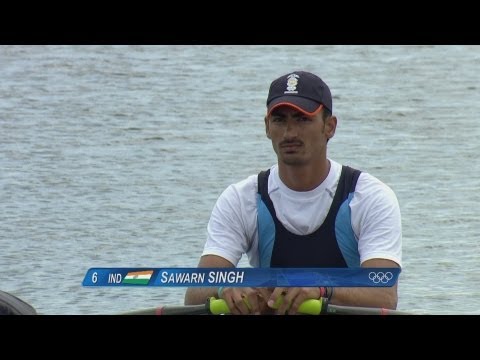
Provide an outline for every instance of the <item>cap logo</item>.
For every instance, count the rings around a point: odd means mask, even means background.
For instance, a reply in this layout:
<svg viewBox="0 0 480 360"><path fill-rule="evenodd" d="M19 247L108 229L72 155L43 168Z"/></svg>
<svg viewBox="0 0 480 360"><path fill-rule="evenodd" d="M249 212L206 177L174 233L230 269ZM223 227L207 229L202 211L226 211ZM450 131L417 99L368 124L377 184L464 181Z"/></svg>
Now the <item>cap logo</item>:
<svg viewBox="0 0 480 360"><path fill-rule="evenodd" d="M285 92L283 93L286 94L296 94L298 93L297 89L298 81L299 76L296 74L289 74L287 78L287 87Z"/></svg>

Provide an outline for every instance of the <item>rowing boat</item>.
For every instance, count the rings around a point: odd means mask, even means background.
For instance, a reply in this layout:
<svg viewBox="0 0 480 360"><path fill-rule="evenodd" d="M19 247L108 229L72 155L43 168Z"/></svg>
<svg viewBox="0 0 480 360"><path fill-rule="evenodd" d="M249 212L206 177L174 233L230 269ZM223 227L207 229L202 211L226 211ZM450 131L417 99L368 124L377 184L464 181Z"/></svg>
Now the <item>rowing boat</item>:
<svg viewBox="0 0 480 360"><path fill-rule="evenodd" d="M37 313L35 309L30 305L21 299L13 295L6 292L0 290L0 315L36 315Z"/></svg>

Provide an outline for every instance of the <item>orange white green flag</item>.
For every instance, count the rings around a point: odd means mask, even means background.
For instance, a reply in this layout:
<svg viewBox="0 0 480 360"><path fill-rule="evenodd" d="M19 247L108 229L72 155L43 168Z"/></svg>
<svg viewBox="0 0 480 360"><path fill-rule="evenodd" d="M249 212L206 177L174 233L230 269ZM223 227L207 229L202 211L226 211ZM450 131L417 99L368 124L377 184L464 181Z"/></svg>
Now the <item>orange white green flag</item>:
<svg viewBox="0 0 480 360"><path fill-rule="evenodd" d="M121 284L147 285L153 273L153 270L148 270L144 271L128 272L127 274L124 278Z"/></svg>

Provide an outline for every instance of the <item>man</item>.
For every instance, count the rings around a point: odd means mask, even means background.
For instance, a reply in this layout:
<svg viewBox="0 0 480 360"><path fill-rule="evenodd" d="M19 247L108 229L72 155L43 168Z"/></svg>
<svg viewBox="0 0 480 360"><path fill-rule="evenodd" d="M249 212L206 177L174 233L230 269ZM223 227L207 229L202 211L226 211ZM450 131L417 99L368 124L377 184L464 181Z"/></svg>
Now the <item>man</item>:
<svg viewBox="0 0 480 360"><path fill-rule="evenodd" d="M397 198L390 188L372 175L341 165L327 157L327 143L335 134L337 119L332 112L332 97L329 87L316 75L301 70L282 76L271 83L267 100L267 113L264 120L267 135L277 155L278 163L266 171L229 186L217 200L209 221L207 240L198 267L235 267L243 253L247 254L252 267L400 267L402 252L401 216ZM185 304L201 304L211 296L224 298L233 314L260 314L272 309L279 297L283 296L283 301L276 314L295 314L303 301L327 296L332 304L355 306L379 307L395 309L397 305L397 285L390 287L338 288L311 287L270 289L241 287L209 288L188 288L185 297Z"/></svg>

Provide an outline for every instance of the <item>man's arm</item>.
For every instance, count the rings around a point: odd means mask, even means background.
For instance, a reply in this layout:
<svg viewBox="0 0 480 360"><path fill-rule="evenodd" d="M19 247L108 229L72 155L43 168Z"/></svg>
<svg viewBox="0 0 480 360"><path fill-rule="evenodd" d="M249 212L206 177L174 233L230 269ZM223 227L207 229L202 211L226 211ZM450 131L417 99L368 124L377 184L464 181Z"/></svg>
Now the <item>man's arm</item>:
<svg viewBox="0 0 480 360"><path fill-rule="evenodd" d="M217 297L218 287L191 287L187 289L184 300L184 304L187 305L203 304L206 303L207 299L211 297ZM234 267L234 265L229 261L219 256L213 255L205 255L200 258L198 268L215 268L219 267L223 268Z"/></svg>
<svg viewBox="0 0 480 360"><path fill-rule="evenodd" d="M336 305L354 306L369 307L374 307L390 309L396 309L398 300L397 291L397 283L393 287L374 287L334 288L334 293L330 302ZM379 267L387 268L392 267L400 267L397 263L393 261L385 259L371 259L362 263L362 267L372 268Z"/></svg>

